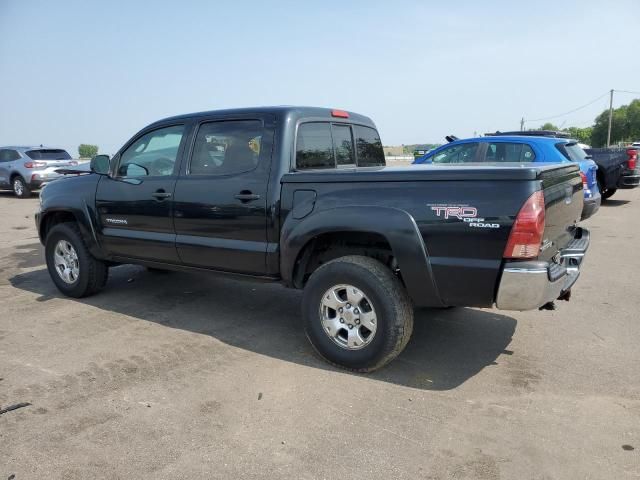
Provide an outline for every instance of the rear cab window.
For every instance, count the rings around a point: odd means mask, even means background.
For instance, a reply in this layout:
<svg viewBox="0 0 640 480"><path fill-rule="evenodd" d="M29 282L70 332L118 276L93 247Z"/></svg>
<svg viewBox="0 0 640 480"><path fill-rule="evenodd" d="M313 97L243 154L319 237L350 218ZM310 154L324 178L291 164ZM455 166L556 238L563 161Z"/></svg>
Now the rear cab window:
<svg viewBox="0 0 640 480"><path fill-rule="evenodd" d="M31 150L24 153L33 160L69 160L72 158L68 152L62 149L39 149L35 150Z"/></svg>
<svg viewBox="0 0 640 480"><path fill-rule="evenodd" d="M357 165L360 167L385 166L385 161L383 146L379 134L375 129L369 127L357 125L352 125L356 144L357 160Z"/></svg>
<svg viewBox="0 0 640 480"><path fill-rule="evenodd" d="M295 165L298 170L335 168L348 166L368 167L385 165L384 154L380 137L374 128L359 125L330 122L307 122L299 125L296 142L296 158Z"/></svg>

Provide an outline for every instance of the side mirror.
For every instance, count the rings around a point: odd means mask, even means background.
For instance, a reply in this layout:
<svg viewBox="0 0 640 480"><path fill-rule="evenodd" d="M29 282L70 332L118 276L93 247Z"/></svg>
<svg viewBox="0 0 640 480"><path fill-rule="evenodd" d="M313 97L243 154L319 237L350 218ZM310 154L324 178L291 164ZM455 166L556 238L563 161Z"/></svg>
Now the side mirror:
<svg viewBox="0 0 640 480"><path fill-rule="evenodd" d="M128 164L120 166L118 174L123 177L137 177L148 176L149 172L147 168L143 166L133 163Z"/></svg>
<svg viewBox="0 0 640 480"><path fill-rule="evenodd" d="M105 175L109 174L110 168L110 159L109 155L96 155L91 159L90 166L91 171L98 174Z"/></svg>

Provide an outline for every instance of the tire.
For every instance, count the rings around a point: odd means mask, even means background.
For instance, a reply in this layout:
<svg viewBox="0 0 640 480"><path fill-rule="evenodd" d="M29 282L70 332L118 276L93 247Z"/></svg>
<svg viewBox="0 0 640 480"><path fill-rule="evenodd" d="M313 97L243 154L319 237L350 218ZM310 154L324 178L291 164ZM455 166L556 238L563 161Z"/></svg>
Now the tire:
<svg viewBox="0 0 640 480"><path fill-rule="evenodd" d="M31 191L22 176L18 176L14 177L12 181L12 187L15 195L19 198L29 198L31 195Z"/></svg>
<svg viewBox="0 0 640 480"><path fill-rule="evenodd" d="M409 341L413 328L413 305L404 287L392 271L379 261L364 256L345 256L333 260L319 267L311 276L304 289L302 309L306 335L314 348L321 357L333 365L355 372L371 372L384 366L401 353ZM333 302L330 292L336 292L335 299L339 308L332 309L323 302ZM373 332L365 327L365 322L376 328ZM361 294L363 299L356 302ZM344 313L338 312L341 307Z"/></svg>
<svg viewBox="0 0 640 480"><path fill-rule="evenodd" d="M605 192L601 194L603 200L607 200L608 199L616 193L617 189L605 189Z"/></svg>
<svg viewBox="0 0 640 480"><path fill-rule="evenodd" d="M78 226L74 223L68 222L56 225L49 231L45 244L45 255L48 271L56 287L66 296L77 298L89 296L99 291L106 283L108 276L108 268L105 263L94 258L89 252L83 241ZM67 271L66 280L63 278L64 274L59 272L58 268L60 256L56 257L56 253L60 253L62 250L70 255L66 259L66 265L73 264L77 266L76 274L73 268L65 269ZM66 249L67 244L72 250Z"/></svg>
<svg viewBox="0 0 640 480"><path fill-rule="evenodd" d="M605 200L611 197L618 190L616 189L608 189L605 187L603 182L601 178L597 178L597 180L598 188L601 194L602 200Z"/></svg>

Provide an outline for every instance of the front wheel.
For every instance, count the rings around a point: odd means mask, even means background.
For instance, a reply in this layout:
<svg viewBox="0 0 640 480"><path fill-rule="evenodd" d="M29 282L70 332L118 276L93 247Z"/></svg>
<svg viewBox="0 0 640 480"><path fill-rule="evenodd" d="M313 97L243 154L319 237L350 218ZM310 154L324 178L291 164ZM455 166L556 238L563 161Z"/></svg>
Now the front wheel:
<svg viewBox="0 0 640 480"><path fill-rule="evenodd" d="M407 344L413 329L413 306L404 287L392 271L379 261L363 256L346 256L331 261L318 268L311 276L305 288L303 298L303 314L306 334L316 351L331 364L353 371L368 372L381 368L400 354Z"/></svg>
<svg viewBox="0 0 640 480"><path fill-rule="evenodd" d="M18 198L27 198L31 196L31 191L24 179L20 176L16 176L13 180L12 184L14 193Z"/></svg>
<svg viewBox="0 0 640 480"><path fill-rule="evenodd" d="M63 294L72 297L79 298L91 295L98 291L105 285L108 274L108 268L105 263L96 259L91 255L83 241L76 223L61 223L53 227L47 236L45 244L45 254L48 271L55 285Z"/></svg>

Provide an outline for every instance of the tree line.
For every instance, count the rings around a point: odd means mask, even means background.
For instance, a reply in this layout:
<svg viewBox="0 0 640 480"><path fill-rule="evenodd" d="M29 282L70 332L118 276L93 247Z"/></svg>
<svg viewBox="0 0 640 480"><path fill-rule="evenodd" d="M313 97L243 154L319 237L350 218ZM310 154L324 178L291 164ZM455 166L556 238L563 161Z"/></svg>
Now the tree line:
<svg viewBox="0 0 640 480"><path fill-rule="evenodd" d="M80 144L78 147L78 151L80 159L81 158L91 158L98 154L99 149L97 145L87 144Z"/></svg>
<svg viewBox="0 0 640 480"><path fill-rule="evenodd" d="M623 105L613 110L612 120L611 143L613 145L620 143L629 143L635 141L640 141L640 99L635 99L628 105ZM606 147L609 118L609 110L607 109L597 116L593 126L581 128L579 127L569 127L562 129L552 123L547 122L539 128L545 130L563 131L567 132L574 138L583 143L589 144L594 147Z"/></svg>

